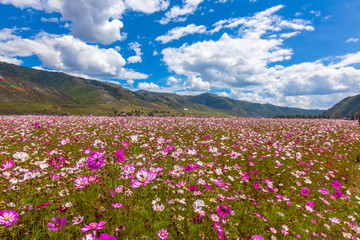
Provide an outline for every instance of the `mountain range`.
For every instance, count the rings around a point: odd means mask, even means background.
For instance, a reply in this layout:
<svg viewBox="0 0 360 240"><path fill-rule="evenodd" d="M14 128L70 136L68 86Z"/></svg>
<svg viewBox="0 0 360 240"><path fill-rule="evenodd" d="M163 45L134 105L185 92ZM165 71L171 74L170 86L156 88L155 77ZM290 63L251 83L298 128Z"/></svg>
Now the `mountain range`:
<svg viewBox="0 0 360 240"><path fill-rule="evenodd" d="M312 115L321 114L324 110L310 110L277 106L270 104L262 104L236 100L225 97L221 97L211 93L206 93L198 95L182 95L144 91L131 91L118 85L95 80L91 80L73 76L64 73L32 69L3 62L0 62L0 114L73 114L77 115L88 114L108 115L121 114L182 116L186 115L199 116L226 116L249 117L272 117L278 115ZM341 112L337 109L336 114ZM333 111L327 114L332 115ZM358 102L360 103L360 96Z"/></svg>

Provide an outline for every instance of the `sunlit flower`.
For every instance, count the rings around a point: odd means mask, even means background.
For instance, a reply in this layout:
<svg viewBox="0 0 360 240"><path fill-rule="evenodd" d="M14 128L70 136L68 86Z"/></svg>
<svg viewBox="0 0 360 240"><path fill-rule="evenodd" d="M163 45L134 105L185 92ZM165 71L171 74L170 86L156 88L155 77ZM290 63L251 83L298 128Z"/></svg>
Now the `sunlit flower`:
<svg viewBox="0 0 360 240"><path fill-rule="evenodd" d="M67 217L63 217L61 220L59 215L55 218L51 218L49 223L47 224L48 230L55 231L59 230L67 223L66 218Z"/></svg>
<svg viewBox="0 0 360 240"><path fill-rule="evenodd" d="M84 216L79 215L78 217L74 217L73 221L72 219L73 225L76 225L82 222L84 218Z"/></svg>
<svg viewBox="0 0 360 240"><path fill-rule="evenodd" d="M169 234L167 229L161 229L157 234L158 237L162 240L164 240L168 238Z"/></svg>
<svg viewBox="0 0 360 240"><path fill-rule="evenodd" d="M18 213L14 210L4 210L0 211L0 224L4 224L6 226L10 226L10 225L18 220Z"/></svg>
<svg viewBox="0 0 360 240"><path fill-rule="evenodd" d="M106 222L102 221L98 223L94 222L93 222L88 225L84 225L86 224L83 225L86 227L82 228L81 229L82 232L86 232L90 230L97 230L105 228L102 226L106 224Z"/></svg>

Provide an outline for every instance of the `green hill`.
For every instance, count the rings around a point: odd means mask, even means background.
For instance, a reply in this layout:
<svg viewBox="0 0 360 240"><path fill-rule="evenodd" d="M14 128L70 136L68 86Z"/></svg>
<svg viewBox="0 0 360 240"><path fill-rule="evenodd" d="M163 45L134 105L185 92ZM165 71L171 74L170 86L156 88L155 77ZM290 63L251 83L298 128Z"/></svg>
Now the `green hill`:
<svg viewBox="0 0 360 240"><path fill-rule="evenodd" d="M333 118L344 118L342 117L350 118L354 116L352 115L357 115L360 108L360 93L359 95L351 96L346 98L342 100L326 111L322 114L329 115Z"/></svg>
<svg viewBox="0 0 360 240"><path fill-rule="evenodd" d="M8 83L0 85L0 114L90 114L109 115L125 113L130 113L140 115L166 115L181 116L185 115L204 116L230 116L253 117L271 117L277 115L290 115L297 114L301 115L318 114L322 112L321 110L308 110L293 108L281 107L269 104L261 104L246 102L218 96L214 94L206 93L195 96L185 96L168 93L161 93L145 91L138 91L134 92L117 85L96 80L91 80L73 76L59 72L37 70L6 63L0 61L0 76L4 77ZM22 91L4 85L8 84L20 87L26 90Z"/></svg>

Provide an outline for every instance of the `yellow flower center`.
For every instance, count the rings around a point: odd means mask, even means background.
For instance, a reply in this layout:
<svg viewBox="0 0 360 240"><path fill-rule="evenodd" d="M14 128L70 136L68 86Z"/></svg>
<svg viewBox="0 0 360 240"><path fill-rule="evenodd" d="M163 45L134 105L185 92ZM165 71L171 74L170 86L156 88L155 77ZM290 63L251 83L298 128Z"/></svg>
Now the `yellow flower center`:
<svg viewBox="0 0 360 240"><path fill-rule="evenodd" d="M161 232L161 236L164 236L166 234L162 233Z"/></svg>
<svg viewBox="0 0 360 240"><path fill-rule="evenodd" d="M56 223L55 225L57 228L60 224L61 223Z"/></svg>
<svg viewBox="0 0 360 240"><path fill-rule="evenodd" d="M90 227L95 228L96 226L96 224L92 224L92 226Z"/></svg>
<svg viewBox="0 0 360 240"><path fill-rule="evenodd" d="M142 182L143 182L147 179L144 178L142 178Z"/></svg>
<svg viewBox="0 0 360 240"><path fill-rule="evenodd" d="M11 218L9 217L5 217L4 220L7 221Z"/></svg>
<svg viewBox="0 0 360 240"><path fill-rule="evenodd" d="M84 182L81 182L80 185L84 185Z"/></svg>

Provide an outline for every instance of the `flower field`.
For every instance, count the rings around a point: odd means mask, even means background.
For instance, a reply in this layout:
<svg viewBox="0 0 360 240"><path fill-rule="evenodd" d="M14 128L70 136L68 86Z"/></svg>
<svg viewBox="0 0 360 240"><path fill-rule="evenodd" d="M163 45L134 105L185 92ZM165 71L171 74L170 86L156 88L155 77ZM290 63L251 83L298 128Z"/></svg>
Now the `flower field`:
<svg viewBox="0 0 360 240"><path fill-rule="evenodd" d="M0 192L0 239L172 239L360 239L360 185L359 168L360 154L359 127L356 121L332 120L221 118L91 117L19 116L0 116Z"/></svg>

